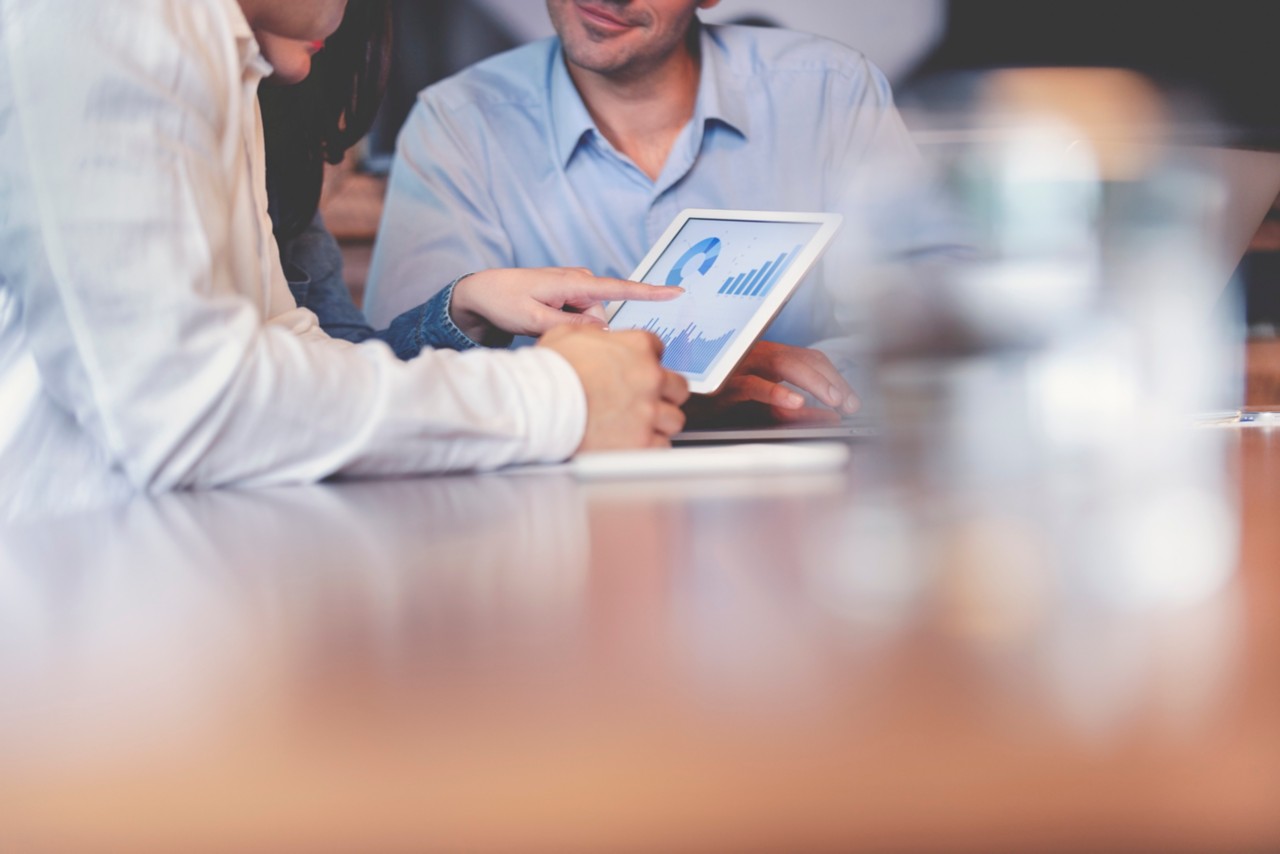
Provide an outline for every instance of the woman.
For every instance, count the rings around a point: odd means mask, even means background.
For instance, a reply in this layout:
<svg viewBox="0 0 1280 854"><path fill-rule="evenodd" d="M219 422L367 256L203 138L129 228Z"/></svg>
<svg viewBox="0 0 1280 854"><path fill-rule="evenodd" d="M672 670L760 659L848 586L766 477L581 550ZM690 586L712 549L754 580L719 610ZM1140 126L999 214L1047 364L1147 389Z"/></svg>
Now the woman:
<svg viewBox="0 0 1280 854"><path fill-rule="evenodd" d="M346 0L0 0L0 463L0 485L51 492L103 472L144 490L311 481L336 473L378 475L490 467L521 461L561 459L581 448L659 445L682 425L683 384L658 368L655 343L642 335L559 330L523 352L427 353L403 363L381 346L353 346L323 334L310 311L297 309L281 270L266 212L265 169L255 96L260 79L288 60L275 44L316 43L334 34L346 9Z"/></svg>
<svg viewBox="0 0 1280 854"><path fill-rule="evenodd" d="M537 336L559 325L604 325L604 299L671 299L683 289L641 286L612 279L597 279L584 270L571 268L483 271L454 282L426 303L400 315L384 330L374 331L351 299L344 280L340 250L318 214L326 162L336 165L373 125L385 90L389 62L390 2L370 0L349 6L339 30L323 44L282 41L264 33L260 39L272 54L274 73L259 92L266 138L267 180L271 216L289 286L299 306L312 310L328 335L357 343L374 337L387 343L401 359L413 358L425 347L464 350L479 346L507 346L515 334Z"/></svg>

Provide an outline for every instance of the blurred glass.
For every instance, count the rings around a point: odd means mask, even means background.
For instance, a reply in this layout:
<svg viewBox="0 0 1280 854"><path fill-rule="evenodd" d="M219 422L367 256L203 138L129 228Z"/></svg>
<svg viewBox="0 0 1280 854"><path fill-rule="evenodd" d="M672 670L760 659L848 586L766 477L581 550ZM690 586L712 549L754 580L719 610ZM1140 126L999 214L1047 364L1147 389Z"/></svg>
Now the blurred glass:
<svg viewBox="0 0 1280 854"><path fill-rule="evenodd" d="M979 582L989 595L967 598L962 622L973 627L1019 626L1037 607L1037 589L1066 588L1113 607L1163 606L1200 601L1222 590L1234 567L1238 525L1225 486L1222 435L1196 426L1196 416L1239 400L1238 307L1223 295L1235 261L1223 247L1229 195L1216 165L1213 126L1195 106L1173 101L1136 72L1101 69L1021 69L949 78L922 88L921 103L903 109L920 147L921 161L880 164L851 192L844 262L851 274L840 312L867 330L885 425L887 466L899 490L896 510L883 509L907 535L889 550L903 564Z"/></svg>

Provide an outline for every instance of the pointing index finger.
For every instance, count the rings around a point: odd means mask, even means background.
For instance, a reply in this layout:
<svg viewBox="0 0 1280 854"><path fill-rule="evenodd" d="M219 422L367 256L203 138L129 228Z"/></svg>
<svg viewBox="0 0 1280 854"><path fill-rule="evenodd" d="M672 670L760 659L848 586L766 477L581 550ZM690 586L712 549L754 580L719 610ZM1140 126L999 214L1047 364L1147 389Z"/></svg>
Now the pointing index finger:
<svg viewBox="0 0 1280 854"><path fill-rule="evenodd" d="M674 299L686 292L683 288L676 286L659 286L621 279L600 277L590 280L575 296L575 301L580 300L590 303L617 300L666 301Z"/></svg>

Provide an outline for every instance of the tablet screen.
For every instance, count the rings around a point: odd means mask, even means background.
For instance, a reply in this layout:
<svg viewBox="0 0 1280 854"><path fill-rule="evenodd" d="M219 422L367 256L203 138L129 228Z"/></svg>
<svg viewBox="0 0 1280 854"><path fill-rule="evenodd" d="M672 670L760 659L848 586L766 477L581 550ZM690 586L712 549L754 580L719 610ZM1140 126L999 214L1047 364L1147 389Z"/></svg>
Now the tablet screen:
<svg viewBox="0 0 1280 854"><path fill-rule="evenodd" d="M690 218L640 280L650 284L682 286L686 294L670 303L631 301L624 304L610 320L610 327L644 329L655 333L666 345L662 362L667 369L685 374L692 382L712 375L721 356L733 349L731 345L812 238L822 229L822 222L778 222Z"/></svg>

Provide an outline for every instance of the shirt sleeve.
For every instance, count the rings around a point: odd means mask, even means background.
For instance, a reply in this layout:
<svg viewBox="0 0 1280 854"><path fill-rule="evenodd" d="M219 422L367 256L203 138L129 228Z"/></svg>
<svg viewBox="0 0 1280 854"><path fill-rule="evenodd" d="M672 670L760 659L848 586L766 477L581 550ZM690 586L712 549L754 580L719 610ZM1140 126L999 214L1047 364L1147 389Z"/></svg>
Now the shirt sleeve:
<svg viewBox="0 0 1280 854"><path fill-rule="evenodd" d="M336 240L324 225L322 218L318 213L306 230L281 246L281 258L285 265L289 288L299 307L314 313L323 332L330 337L356 343L377 339L387 344L400 359L407 360L417 357L424 349L438 348L464 351L478 348L480 344L472 340L454 323L449 310L456 279L424 303L400 314L385 329L375 330L355 303L345 280L342 254Z"/></svg>
<svg viewBox="0 0 1280 854"><path fill-rule="evenodd" d="M385 331L376 333L378 337L388 343L401 358L411 358L425 348L441 348L462 351L474 350L482 345L468 337L455 323L450 313L451 299L461 276L432 297L425 303L398 316ZM505 342L510 343L510 336L505 336Z"/></svg>
<svg viewBox="0 0 1280 854"><path fill-rule="evenodd" d="M304 231L280 244L280 255L289 289L298 307L310 310L316 317L325 334L333 338L359 343L375 337L376 333L352 298L344 276L344 267L340 246L325 226L321 216L318 212Z"/></svg>
<svg viewBox="0 0 1280 854"><path fill-rule="evenodd" d="M467 146L464 117L431 99L430 91L413 108L398 139L365 299L365 313L376 326L389 323L395 316L428 300L448 283L470 272L515 266L514 251L488 186L489 170L474 158L475 146Z"/></svg>
<svg viewBox="0 0 1280 854"><path fill-rule="evenodd" d="M82 14L62 14L45 4L29 15L6 19L5 53L22 144L19 164L31 189L31 238L13 265L21 296L23 333L37 366L45 395L71 415L138 487L152 489L313 481L336 473L382 475L495 467L514 462L563 459L577 447L585 425L585 398L568 362L543 347L521 352L428 352L412 362L401 362L380 342L353 345L324 336L310 311L295 309L264 318L263 281L243 281L247 272L279 264L274 244L238 217L250 190L243 134L229 133L251 109L252 93L240 89L233 34L213 1L172 0L148 4L75 4Z"/></svg>

